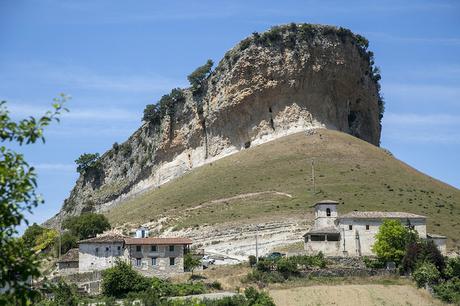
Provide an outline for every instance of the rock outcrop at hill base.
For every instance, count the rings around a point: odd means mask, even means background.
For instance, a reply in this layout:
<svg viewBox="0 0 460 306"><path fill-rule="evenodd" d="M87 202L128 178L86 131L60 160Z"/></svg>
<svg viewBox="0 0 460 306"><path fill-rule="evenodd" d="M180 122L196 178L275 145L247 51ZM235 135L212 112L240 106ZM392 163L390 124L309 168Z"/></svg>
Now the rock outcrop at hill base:
<svg viewBox="0 0 460 306"><path fill-rule="evenodd" d="M255 33L227 52L216 68L202 83L199 90L190 88L181 90L183 98L174 105L174 109L163 116L160 124L144 123L124 144L116 145L101 156L95 166L85 171L79 178L69 197L58 214L46 222L46 226L55 226L66 217L88 211L105 211L127 198L149 188L156 187L181 175L194 168L240 150L296 132L313 128L324 127L349 133L375 145L379 145L381 128L380 121L383 110L383 103L379 95L378 72L374 67L373 56L367 49L368 42L362 37L342 28L306 24L275 27L264 33Z"/></svg>

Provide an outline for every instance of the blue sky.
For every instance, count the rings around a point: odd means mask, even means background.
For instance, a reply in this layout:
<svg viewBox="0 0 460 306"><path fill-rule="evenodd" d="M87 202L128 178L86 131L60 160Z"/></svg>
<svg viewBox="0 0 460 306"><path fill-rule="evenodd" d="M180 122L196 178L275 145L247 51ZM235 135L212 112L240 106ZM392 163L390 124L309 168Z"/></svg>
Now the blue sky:
<svg viewBox="0 0 460 306"><path fill-rule="evenodd" d="M21 148L30 163L38 169L39 189L47 202L36 209L30 221L41 222L57 212L77 179L74 161L82 152L103 152L115 142L122 142L139 126L144 106L155 101L174 87L187 86L186 75L211 57L217 63L225 52L242 39L255 31L264 31L273 25L291 22L302 22L328 24L346 27L367 37L382 72L382 91L386 101L386 111L383 123L382 146L388 149L398 158L421 171L460 188L460 59L460 1L173 1L138 1L0 0L0 100L6 100L14 118L40 114L49 108L52 98L63 92L73 97L68 106L72 111L64 116L61 124L50 127L47 131L47 143Z"/></svg>

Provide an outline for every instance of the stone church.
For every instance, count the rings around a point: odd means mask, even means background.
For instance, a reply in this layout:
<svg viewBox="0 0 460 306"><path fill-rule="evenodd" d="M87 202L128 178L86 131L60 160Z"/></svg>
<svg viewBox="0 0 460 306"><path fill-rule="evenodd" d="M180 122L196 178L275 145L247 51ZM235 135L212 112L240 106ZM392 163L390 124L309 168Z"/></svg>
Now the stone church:
<svg viewBox="0 0 460 306"><path fill-rule="evenodd" d="M400 221L404 225L413 227L417 232L420 238L434 241L437 246L443 255L446 255L446 245L447 237L433 234L426 233L426 217L424 216L405 212L355 211L339 216L337 209L338 202L329 200L324 200L313 205L315 212L314 225L304 236L304 245L305 249L308 254L316 254L320 252L327 256L370 256L375 255L372 251L372 247L375 242L375 236L378 232L380 226L385 219L395 219Z"/></svg>

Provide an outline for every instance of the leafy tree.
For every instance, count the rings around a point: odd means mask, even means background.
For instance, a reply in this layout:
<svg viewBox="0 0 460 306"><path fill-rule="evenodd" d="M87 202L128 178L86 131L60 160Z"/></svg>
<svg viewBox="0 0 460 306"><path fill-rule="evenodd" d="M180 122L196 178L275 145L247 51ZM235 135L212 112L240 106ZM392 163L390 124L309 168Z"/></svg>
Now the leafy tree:
<svg viewBox="0 0 460 306"><path fill-rule="evenodd" d="M197 94L201 93L202 87L202 83L209 75L211 71L211 69L214 63L211 59L208 59L206 63L202 66L199 67L190 74L187 78L189 82L192 87L192 93Z"/></svg>
<svg viewBox="0 0 460 306"><path fill-rule="evenodd" d="M81 173L82 174L88 170L94 168L98 165L99 153L85 153L81 155L80 156L75 162L77 165L77 172Z"/></svg>
<svg viewBox="0 0 460 306"><path fill-rule="evenodd" d="M273 300L267 293L258 291L252 287L248 287L244 292L245 296L246 297L248 301L248 305L275 306L275 304Z"/></svg>
<svg viewBox="0 0 460 306"><path fill-rule="evenodd" d="M91 237L95 237L96 235L105 231L111 228L110 224L108 220L105 216L101 214L91 213L84 213L79 216L75 216L67 218L62 224L62 228L69 230L71 234L79 239L86 239Z"/></svg>
<svg viewBox="0 0 460 306"><path fill-rule="evenodd" d="M102 290L104 294L110 296L118 298L125 297L128 293L133 292L141 292L146 290L151 287L149 279L141 275L131 267L128 263L118 260L115 266L111 268L104 270L102 274L103 279L102 282Z"/></svg>
<svg viewBox="0 0 460 306"><path fill-rule="evenodd" d="M35 242L35 246L32 249L36 252L48 251L52 249L52 247L55 242L57 237L58 237L58 233L56 230L52 229L45 229L40 236L38 236Z"/></svg>
<svg viewBox="0 0 460 306"><path fill-rule="evenodd" d="M29 247L32 248L36 245L36 241L39 236L45 231L45 228L35 223L34 222L31 226L27 227L23 235L22 236L22 240L23 238L25 244Z"/></svg>
<svg viewBox="0 0 460 306"><path fill-rule="evenodd" d="M418 264L422 262L429 262L435 265L438 271L443 271L445 267L445 262L444 258L437 247L433 241L428 241L423 240L419 241L416 241L408 244L404 258L402 260L402 269L407 272L413 271Z"/></svg>
<svg viewBox="0 0 460 306"><path fill-rule="evenodd" d="M385 220L380 227L379 231L376 235L376 241L372 248L372 249L381 260L388 261L393 261L398 264L400 263L405 254L406 248L408 241L413 240L413 233L409 229L404 226L397 220Z"/></svg>
<svg viewBox="0 0 460 306"><path fill-rule="evenodd" d="M456 277L460 279L460 257L452 257L447 260L446 265L444 272L447 278L452 278Z"/></svg>
<svg viewBox="0 0 460 306"><path fill-rule="evenodd" d="M197 268L202 264L200 259L190 253L186 253L184 257L184 266L185 270L190 271L192 272L192 276L193 274L193 270Z"/></svg>
<svg viewBox="0 0 460 306"><path fill-rule="evenodd" d="M56 286L52 288L52 291L54 296L53 300L53 304L57 306L60 305L73 306L77 306L78 304L78 300L76 291L76 287L74 284L73 286L68 284L63 281L59 281L59 282Z"/></svg>
<svg viewBox="0 0 460 306"><path fill-rule="evenodd" d="M37 291L31 289L28 283L29 278L40 276L38 259L22 239L16 237L17 233L17 227L23 222L27 223L24 213L31 213L32 209L44 201L35 192L36 184L36 172L25 160L23 155L16 152L8 147L32 144L40 140L45 141L43 134L44 128L54 121L59 121L59 115L64 111L68 111L63 106L67 98L64 94L54 100L53 111L49 111L39 118L30 117L16 122L11 120L5 101L0 102L0 139L2 143L0 147L0 288L8 288L6 292L0 296L0 304L13 305L25 305L36 299L38 295Z"/></svg>

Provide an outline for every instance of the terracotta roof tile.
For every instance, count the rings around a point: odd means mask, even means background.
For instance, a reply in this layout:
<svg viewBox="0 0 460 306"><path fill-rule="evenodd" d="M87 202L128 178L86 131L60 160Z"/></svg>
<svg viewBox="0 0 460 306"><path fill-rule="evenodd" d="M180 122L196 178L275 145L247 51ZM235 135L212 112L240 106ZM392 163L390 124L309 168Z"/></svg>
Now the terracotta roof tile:
<svg viewBox="0 0 460 306"><path fill-rule="evenodd" d="M121 235L99 235L101 236L96 236L96 237L78 241L79 245L81 243L108 243L119 242L123 243L125 238L129 238L128 237Z"/></svg>
<svg viewBox="0 0 460 306"><path fill-rule="evenodd" d="M125 244L130 245L187 245L192 244L192 240L188 238L179 237L177 238L165 238L153 237L150 237L146 238L125 238Z"/></svg>
<svg viewBox="0 0 460 306"><path fill-rule="evenodd" d="M304 236L308 235L309 234L331 234L336 233L336 234L340 233L340 230L336 227L334 227L330 226L332 227L327 227L312 229L305 234Z"/></svg>
<svg viewBox="0 0 460 306"><path fill-rule="evenodd" d="M75 262L79 260L79 249L77 248L72 248L57 261L61 263L68 262Z"/></svg>

